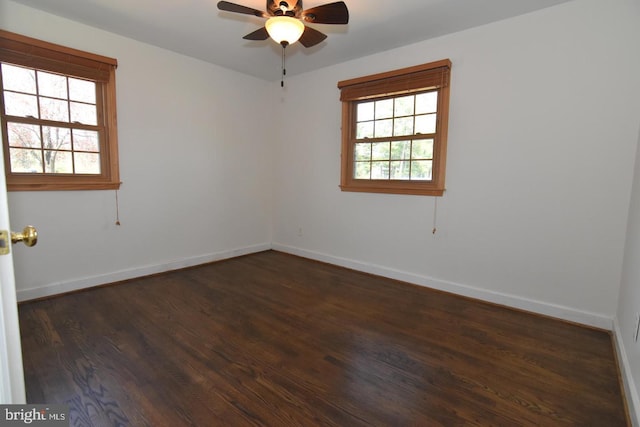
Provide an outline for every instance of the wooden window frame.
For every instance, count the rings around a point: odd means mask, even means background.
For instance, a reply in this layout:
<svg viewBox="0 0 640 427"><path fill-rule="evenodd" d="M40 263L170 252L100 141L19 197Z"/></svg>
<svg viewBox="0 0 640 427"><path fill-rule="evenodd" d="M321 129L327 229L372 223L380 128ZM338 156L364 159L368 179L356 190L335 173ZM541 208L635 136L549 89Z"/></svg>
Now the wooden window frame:
<svg viewBox="0 0 640 427"><path fill-rule="evenodd" d="M4 96L0 86L0 114L2 118L2 130L5 170L8 191L69 190L97 190L116 189L120 188L117 130L115 71L117 67L117 60L107 57L74 49L13 33L0 29L0 62L61 74L67 76L91 80L97 84L98 116L101 120L100 156L101 164L101 174L54 174L12 173L10 165L7 126L7 120L4 114Z"/></svg>
<svg viewBox="0 0 640 427"><path fill-rule="evenodd" d="M449 58L425 64L348 80L340 81L337 85L341 92L342 117L341 190L345 191L401 194L442 196L445 190L445 178L451 62ZM439 92L438 97L436 132L433 136L434 144L432 177L431 181L409 180L358 179L354 178L354 153L356 130L356 109L359 101L381 99L400 96L434 89Z"/></svg>

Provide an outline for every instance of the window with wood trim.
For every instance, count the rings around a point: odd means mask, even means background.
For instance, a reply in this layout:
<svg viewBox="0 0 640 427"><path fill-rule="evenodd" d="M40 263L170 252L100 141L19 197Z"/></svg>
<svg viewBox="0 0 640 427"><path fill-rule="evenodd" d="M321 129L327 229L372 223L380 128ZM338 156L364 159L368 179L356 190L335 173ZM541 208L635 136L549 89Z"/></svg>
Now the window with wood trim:
<svg viewBox="0 0 640 427"><path fill-rule="evenodd" d="M116 118L115 70L118 62L114 59L65 47L0 30L0 110L7 190L12 191L39 190L74 190L117 189L120 185L119 175Z"/></svg>
<svg viewBox="0 0 640 427"><path fill-rule="evenodd" d="M342 143L341 190L348 191L427 195L441 196L445 189L446 152L449 100L449 89L451 62L447 59L431 63L389 72L339 82L337 87L341 90L342 112Z"/></svg>

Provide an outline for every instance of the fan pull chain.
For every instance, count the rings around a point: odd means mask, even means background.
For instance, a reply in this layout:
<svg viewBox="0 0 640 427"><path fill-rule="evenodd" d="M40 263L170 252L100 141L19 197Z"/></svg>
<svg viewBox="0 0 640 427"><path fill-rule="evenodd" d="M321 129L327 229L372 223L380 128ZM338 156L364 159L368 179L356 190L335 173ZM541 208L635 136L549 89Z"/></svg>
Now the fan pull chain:
<svg viewBox="0 0 640 427"><path fill-rule="evenodd" d="M285 52L286 48L289 43L287 41L283 41L281 42L282 48L282 66L281 64L282 72L281 83L281 87L284 87L284 78L286 74L286 56Z"/></svg>

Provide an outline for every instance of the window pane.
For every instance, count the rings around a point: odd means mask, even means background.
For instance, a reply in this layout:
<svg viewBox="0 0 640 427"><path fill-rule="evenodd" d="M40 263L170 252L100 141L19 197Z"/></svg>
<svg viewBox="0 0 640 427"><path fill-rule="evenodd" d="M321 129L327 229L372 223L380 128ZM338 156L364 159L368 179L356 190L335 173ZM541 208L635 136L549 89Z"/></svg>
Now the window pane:
<svg viewBox="0 0 640 427"><path fill-rule="evenodd" d="M357 117L356 121L360 122L361 121L369 121L374 119L374 102L364 102L366 103L361 103L357 105Z"/></svg>
<svg viewBox="0 0 640 427"><path fill-rule="evenodd" d="M82 151L99 152L99 135L97 131L74 129L73 132L74 142L73 146L75 151Z"/></svg>
<svg viewBox="0 0 640 427"><path fill-rule="evenodd" d="M2 64L2 73L4 89L9 90L28 93L32 94L36 94L35 71L33 70L7 64Z"/></svg>
<svg viewBox="0 0 640 427"><path fill-rule="evenodd" d="M394 105L393 99L385 99L387 100L375 101L375 119L382 119L389 118L393 117L393 103Z"/></svg>
<svg viewBox="0 0 640 427"><path fill-rule="evenodd" d="M100 174L100 157L98 153L74 153L75 173L82 174Z"/></svg>
<svg viewBox="0 0 640 427"><path fill-rule="evenodd" d="M415 119L415 134L432 134L436 132L436 114L426 114L428 115L416 116Z"/></svg>
<svg viewBox="0 0 640 427"><path fill-rule="evenodd" d="M92 104L96 104L96 85L94 82L73 78L69 78L69 99L73 100Z"/></svg>
<svg viewBox="0 0 640 427"><path fill-rule="evenodd" d="M42 173L42 152L39 150L11 148L10 153L11 172L22 173Z"/></svg>
<svg viewBox="0 0 640 427"><path fill-rule="evenodd" d="M38 118L37 96L27 95L4 91L5 109L7 115L22 117L31 117Z"/></svg>
<svg viewBox="0 0 640 427"><path fill-rule="evenodd" d="M437 98L438 92L436 91L416 95L416 109L415 114L420 114L433 113L437 111Z"/></svg>
<svg viewBox="0 0 640 427"><path fill-rule="evenodd" d="M71 152L65 151L44 151L45 167L45 173L60 174L60 173L69 174L73 174L73 167L72 163Z"/></svg>
<svg viewBox="0 0 640 427"><path fill-rule="evenodd" d="M395 141L391 143L391 160L401 160L410 158L411 148L411 141Z"/></svg>
<svg viewBox="0 0 640 427"><path fill-rule="evenodd" d="M70 129L57 127L43 126L42 131L44 147L46 149L52 149L57 150L62 149L67 150L71 150L71 140Z"/></svg>
<svg viewBox="0 0 640 427"><path fill-rule="evenodd" d="M370 179L371 168L371 164L368 162L356 162L355 166L354 177L356 179Z"/></svg>
<svg viewBox="0 0 640 427"><path fill-rule="evenodd" d="M411 161L411 180L431 180L432 176L432 160L422 160L418 161Z"/></svg>
<svg viewBox="0 0 640 427"><path fill-rule="evenodd" d="M403 97L396 98L395 102L394 111L394 116L396 117L414 115L414 105L415 97L412 95Z"/></svg>
<svg viewBox="0 0 640 427"><path fill-rule="evenodd" d="M430 139L428 140L414 140L412 144L412 149L411 158L415 160L418 159L433 159L433 144L434 140Z"/></svg>
<svg viewBox="0 0 640 427"><path fill-rule="evenodd" d="M382 142L380 143L372 143L372 160L389 160L390 156L390 142Z"/></svg>
<svg viewBox="0 0 640 427"><path fill-rule="evenodd" d="M402 136L415 134L413 130L414 119L412 115L411 117L397 118L394 121L394 127L393 136Z"/></svg>
<svg viewBox="0 0 640 427"><path fill-rule="evenodd" d="M76 122L89 125L97 125L97 118L96 109L95 105L72 102L70 104L71 122L75 123Z"/></svg>
<svg viewBox="0 0 640 427"><path fill-rule="evenodd" d="M45 120L59 121L62 122L69 122L68 102L66 101L54 99L50 98L40 97L40 108L41 118Z"/></svg>
<svg viewBox="0 0 640 427"><path fill-rule="evenodd" d="M38 82L38 92L40 95L57 98L68 99L66 77L61 75L40 71L37 72Z"/></svg>
<svg viewBox="0 0 640 427"><path fill-rule="evenodd" d="M355 146L355 160L358 161L369 161L371 158L371 144L369 143L356 143Z"/></svg>
<svg viewBox="0 0 640 427"><path fill-rule="evenodd" d="M391 161L391 174L390 178L397 180L406 180L410 179L410 161Z"/></svg>
<svg viewBox="0 0 640 427"><path fill-rule="evenodd" d="M392 136L393 122L392 118L387 120L379 120L375 121L375 137L378 138L384 137L388 137Z"/></svg>
<svg viewBox="0 0 640 427"><path fill-rule="evenodd" d="M359 139L372 138L374 134L374 122L372 121L368 121L370 122L357 123L356 139Z"/></svg>
<svg viewBox="0 0 640 427"><path fill-rule="evenodd" d="M37 125L33 125L8 122L7 125L9 146L13 147L36 148L41 148L40 131L40 127Z"/></svg>
<svg viewBox="0 0 640 427"><path fill-rule="evenodd" d="M389 162L387 161L381 162L371 162L371 179L389 179Z"/></svg>

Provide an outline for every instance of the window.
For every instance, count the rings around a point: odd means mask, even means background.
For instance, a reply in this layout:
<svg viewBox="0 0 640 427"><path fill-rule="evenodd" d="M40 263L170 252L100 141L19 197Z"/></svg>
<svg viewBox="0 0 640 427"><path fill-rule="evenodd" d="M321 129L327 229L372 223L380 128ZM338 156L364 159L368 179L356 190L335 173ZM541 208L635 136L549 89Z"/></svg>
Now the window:
<svg viewBox="0 0 640 427"><path fill-rule="evenodd" d="M0 112L6 177L8 190L69 190L118 189L119 185L115 92L115 74L117 60L68 48L0 30Z"/></svg>
<svg viewBox="0 0 640 427"><path fill-rule="evenodd" d="M444 192L450 73L451 63L449 59L413 67L339 82L337 87L341 90L342 112L342 149L341 190L346 191L371 192L441 196Z"/></svg>

